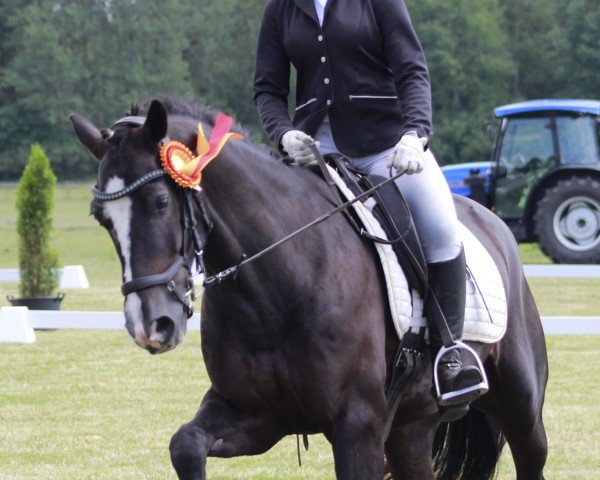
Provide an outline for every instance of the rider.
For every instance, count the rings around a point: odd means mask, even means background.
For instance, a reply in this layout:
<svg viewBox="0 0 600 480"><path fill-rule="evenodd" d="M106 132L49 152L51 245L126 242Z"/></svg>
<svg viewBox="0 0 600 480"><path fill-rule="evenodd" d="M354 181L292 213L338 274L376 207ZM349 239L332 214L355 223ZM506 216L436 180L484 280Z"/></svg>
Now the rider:
<svg viewBox="0 0 600 480"><path fill-rule="evenodd" d="M358 169L366 173L387 176L391 167L404 174L396 182L409 205L428 265L430 288L438 302L455 340L461 339L464 319L466 279L465 257L459 232L456 212L448 186L434 157L428 147L428 139L432 133L430 84L426 61L403 0L269 0L264 11L258 42L254 85L256 105L264 128L273 142L300 165L314 165L317 161L308 145L317 140L322 154L340 152ZM462 392L446 404L467 404L480 394L476 386L483 380L478 367L462 365L459 350L451 350L441 358L438 370L442 394ZM427 314L433 358L442 346L442 339L433 317L439 311L428 301ZM290 62L297 70L296 107L292 122L288 112L288 96L290 92Z"/></svg>

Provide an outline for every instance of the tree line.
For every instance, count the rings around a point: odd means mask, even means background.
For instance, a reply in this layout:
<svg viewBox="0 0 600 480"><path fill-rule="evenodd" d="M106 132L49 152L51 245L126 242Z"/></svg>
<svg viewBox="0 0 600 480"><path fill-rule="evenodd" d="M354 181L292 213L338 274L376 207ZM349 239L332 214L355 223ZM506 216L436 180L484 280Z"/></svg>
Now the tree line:
<svg viewBox="0 0 600 480"><path fill-rule="evenodd" d="M74 139L67 114L78 111L103 127L124 113L130 104L162 93L180 97L187 95L235 116L252 134L257 141L265 141L252 99L252 81L257 37L264 1L248 0L193 1L173 0L2 0L0 8L0 181L19 178L32 143L40 143L48 153L59 179L90 178L97 168ZM483 128L484 121L492 118L493 107L518 100L549 97L580 98L600 98L600 83L596 75L600 66L600 2L593 0L405 0L427 56L432 82L435 134L431 143L442 163L485 160L490 156L491 143Z"/></svg>

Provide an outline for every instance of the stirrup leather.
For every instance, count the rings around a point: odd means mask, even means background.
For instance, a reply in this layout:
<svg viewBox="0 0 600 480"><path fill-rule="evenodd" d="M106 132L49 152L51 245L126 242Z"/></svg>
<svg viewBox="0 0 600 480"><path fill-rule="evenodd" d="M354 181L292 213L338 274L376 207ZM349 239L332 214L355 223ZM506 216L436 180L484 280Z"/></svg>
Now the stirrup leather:
<svg viewBox="0 0 600 480"><path fill-rule="evenodd" d="M448 347L442 346L438 353L434 362L434 383L439 405L453 405L452 399L464 396L470 393L477 393L475 398L485 393L489 390L489 386L483 364L480 358L472 348L466 344L460 341L455 341L454 345ZM462 350L467 352L475 359L483 380L479 383L463 389L452 391L442 394L440 389L438 369L440 360L444 355L453 350Z"/></svg>

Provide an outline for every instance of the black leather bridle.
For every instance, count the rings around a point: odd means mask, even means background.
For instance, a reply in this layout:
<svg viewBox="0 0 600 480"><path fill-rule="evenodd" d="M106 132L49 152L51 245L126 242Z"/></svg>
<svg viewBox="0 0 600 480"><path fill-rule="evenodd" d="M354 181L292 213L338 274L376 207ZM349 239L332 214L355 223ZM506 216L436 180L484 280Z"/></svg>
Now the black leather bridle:
<svg viewBox="0 0 600 480"><path fill-rule="evenodd" d="M203 222L209 234L213 226L206 213L201 197L201 190L187 189L176 187L179 197L181 226L182 230L182 243L180 249L180 255L163 273L142 276L122 284L121 291L124 296L145 289L159 285L164 285L183 305L188 318L192 316L194 308L193 303L196 298L193 280L195 276L203 271L202 251L203 245L197 229L198 224L195 213L195 206L201 213ZM144 175L119 191L110 193L102 192L95 185L91 190L95 199L102 202L113 201L130 195L144 185L168 174L163 169L157 169ZM145 121L145 117L124 117L112 125L127 125L142 126ZM181 268L186 268L188 273L187 285L183 288L177 286L174 279ZM196 266L196 271L192 271L194 261Z"/></svg>

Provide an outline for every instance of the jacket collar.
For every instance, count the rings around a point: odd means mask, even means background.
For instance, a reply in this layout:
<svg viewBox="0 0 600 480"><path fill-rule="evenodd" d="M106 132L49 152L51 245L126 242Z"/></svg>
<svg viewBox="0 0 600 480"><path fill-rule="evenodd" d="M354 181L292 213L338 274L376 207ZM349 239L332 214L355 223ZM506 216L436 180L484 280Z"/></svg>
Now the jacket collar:
<svg viewBox="0 0 600 480"><path fill-rule="evenodd" d="M316 11L314 4L314 0L294 0L297 6L309 16L316 22L319 23Z"/></svg>

